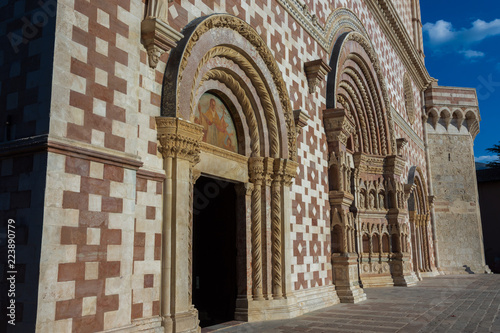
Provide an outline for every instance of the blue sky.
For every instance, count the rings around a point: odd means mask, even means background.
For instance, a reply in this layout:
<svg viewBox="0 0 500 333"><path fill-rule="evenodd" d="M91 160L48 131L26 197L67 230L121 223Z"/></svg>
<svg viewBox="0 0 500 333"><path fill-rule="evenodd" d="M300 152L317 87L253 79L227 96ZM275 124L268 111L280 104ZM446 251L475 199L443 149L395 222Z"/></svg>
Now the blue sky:
<svg viewBox="0 0 500 333"><path fill-rule="evenodd" d="M431 76L439 80L439 85L470 87L477 89L481 116L480 131L475 140L474 149L477 162L489 162L492 154L485 150L500 141L500 0L477 0L473 1L457 0L453 1L445 0L420 0L424 39L424 49L426 66Z"/></svg>

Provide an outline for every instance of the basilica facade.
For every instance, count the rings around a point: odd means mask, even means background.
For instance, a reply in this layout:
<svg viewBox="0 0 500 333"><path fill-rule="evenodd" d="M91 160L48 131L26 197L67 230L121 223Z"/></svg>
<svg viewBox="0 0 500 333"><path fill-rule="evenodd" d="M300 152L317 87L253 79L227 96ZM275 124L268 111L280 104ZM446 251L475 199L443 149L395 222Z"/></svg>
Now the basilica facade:
<svg viewBox="0 0 500 333"><path fill-rule="evenodd" d="M5 34L0 59L1 72L0 187L2 226L16 225L16 329L41 332L200 332L200 328L232 320L255 321L290 318L338 303L357 303L366 299L364 288L385 286L410 287L420 280L441 274L486 273L472 143L479 130L480 117L475 89L439 86L425 68L419 0L273 0L263 1L143 0L46 0L33 4L8 0L0 24Z"/></svg>

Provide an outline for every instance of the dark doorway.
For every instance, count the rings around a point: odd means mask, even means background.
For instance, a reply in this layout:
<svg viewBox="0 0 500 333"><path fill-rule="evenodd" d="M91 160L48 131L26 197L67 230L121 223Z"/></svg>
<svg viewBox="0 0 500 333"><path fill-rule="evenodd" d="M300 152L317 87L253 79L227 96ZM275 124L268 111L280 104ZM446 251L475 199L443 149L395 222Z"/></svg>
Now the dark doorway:
<svg viewBox="0 0 500 333"><path fill-rule="evenodd" d="M236 261L237 257L236 244L236 197L235 184L217 179L201 176L197 181L194 188L193 211L193 303L199 312L200 326L205 327L233 320L235 311L237 290Z"/></svg>

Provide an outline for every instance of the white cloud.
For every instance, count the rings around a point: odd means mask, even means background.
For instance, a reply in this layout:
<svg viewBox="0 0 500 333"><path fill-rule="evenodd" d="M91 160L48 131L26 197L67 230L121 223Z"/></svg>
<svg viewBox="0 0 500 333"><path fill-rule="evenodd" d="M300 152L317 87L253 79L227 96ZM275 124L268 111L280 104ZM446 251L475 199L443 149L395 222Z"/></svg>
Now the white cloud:
<svg viewBox="0 0 500 333"><path fill-rule="evenodd" d="M423 27L423 31L428 33L429 39L431 43L437 45L442 44L454 39L456 33L453 28L451 23L443 20L439 20L435 23L426 23Z"/></svg>
<svg viewBox="0 0 500 333"><path fill-rule="evenodd" d="M459 53L463 54L466 58L471 59L476 58L480 58L485 56L485 53L481 52L482 51L468 50L462 50L464 51L459 51Z"/></svg>
<svg viewBox="0 0 500 333"><path fill-rule="evenodd" d="M427 36L428 45L438 51L458 51L463 54L466 58L471 59L485 56L483 52L471 50L469 46L490 37L499 36L500 34L500 19L496 19L488 22L479 19L471 23L473 25L469 28L463 28L458 30L454 28L451 22L440 20L434 23L428 23L424 24L423 29Z"/></svg>
<svg viewBox="0 0 500 333"><path fill-rule="evenodd" d="M487 156L483 156L475 157L475 162L486 163L498 160L500 158L497 156L485 155Z"/></svg>

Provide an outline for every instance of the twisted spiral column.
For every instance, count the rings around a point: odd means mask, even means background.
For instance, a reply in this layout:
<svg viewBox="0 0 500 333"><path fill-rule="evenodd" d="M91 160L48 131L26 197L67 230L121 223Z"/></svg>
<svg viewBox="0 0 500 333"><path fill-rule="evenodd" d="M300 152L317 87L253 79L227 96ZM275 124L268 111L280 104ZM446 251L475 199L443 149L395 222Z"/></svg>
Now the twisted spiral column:
<svg viewBox="0 0 500 333"><path fill-rule="evenodd" d="M261 204L262 200L261 200L263 176L264 171L263 168L263 157L252 157L249 161L249 168L250 180L253 184L251 208L252 228L251 226L252 240L252 288L254 300L263 300L262 273L262 237L261 224L262 217Z"/></svg>
<svg viewBox="0 0 500 333"><path fill-rule="evenodd" d="M271 203L272 233L272 291L274 300L283 298L282 273L282 219L281 190L284 178L284 159L275 159L274 164L274 170L271 191L272 202Z"/></svg>

